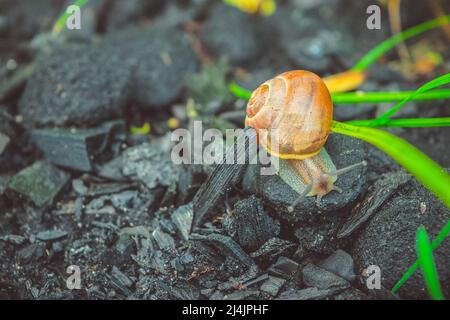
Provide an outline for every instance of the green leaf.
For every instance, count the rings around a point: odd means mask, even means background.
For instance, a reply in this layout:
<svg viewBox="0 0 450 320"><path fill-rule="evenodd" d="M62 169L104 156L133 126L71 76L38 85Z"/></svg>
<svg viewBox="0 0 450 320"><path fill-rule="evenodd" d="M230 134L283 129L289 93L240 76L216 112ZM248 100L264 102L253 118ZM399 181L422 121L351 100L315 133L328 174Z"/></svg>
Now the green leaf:
<svg viewBox="0 0 450 320"><path fill-rule="evenodd" d="M358 103L379 103L394 102L401 101L413 95L416 91L405 91L383 92L371 92L357 91L355 92L348 92L336 93L332 94L332 99L334 104L346 104L346 105ZM431 91L417 94L411 100L418 101L438 100L449 99L450 97L450 89L436 89Z"/></svg>
<svg viewBox="0 0 450 320"><path fill-rule="evenodd" d="M450 208L450 177L444 169L422 152L404 140L388 132L373 128L355 126L348 124L333 121L332 126L332 131L338 133L348 135L365 141L377 147L396 160L401 165L408 170L411 174L443 202L446 206Z"/></svg>
<svg viewBox="0 0 450 320"><path fill-rule="evenodd" d="M331 94L333 103L338 104L372 103L380 103L401 101L410 98L410 101L418 101L441 100L450 98L450 89L437 89L427 92L405 91L383 92L361 92L363 91L333 93ZM234 82L229 82L229 91L237 98L245 100L249 100L251 96L252 92L240 86Z"/></svg>
<svg viewBox="0 0 450 320"><path fill-rule="evenodd" d="M420 94L450 83L450 72L444 75L434 79L430 81L423 85L395 106L372 122L373 126L375 126L386 123L391 116L396 112L404 105L408 102L412 100Z"/></svg>
<svg viewBox="0 0 450 320"><path fill-rule="evenodd" d="M442 292L435 264L432 253L432 248L427 234L425 229L422 225L421 227L419 227L417 232L416 241L418 256L418 261L422 268L423 277L427 288L430 295L433 299L438 300L444 300L444 296Z"/></svg>
<svg viewBox="0 0 450 320"><path fill-rule="evenodd" d="M247 100L249 100L251 96L252 92L248 90L243 88L236 83L234 82L230 82L229 87L230 92L236 97L240 99Z"/></svg>
<svg viewBox="0 0 450 320"><path fill-rule="evenodd" d="M450 117L443 117L441 118L416 118L394 119L388 119L385 123L373 125L373 120L356 120L348 121L345 123L359 126L370 127L404 127L402 128L409 127L450 127Z"/></svg>
<svg viewBox="0 0 450 320"><path fill-rule="evenodd" d="M386 53L393 48L398 44L408 39L432 29L446 24L450 23L450 15L446 15L420 24L405 30L399 33L384 41L375 47L359 60L352 69L356 71L363 71L370 67L373 63Z"/></svg>
<svg viewBox="0 0 450 320"><path fill-rule="evenodd" d="M419 261L416 261L404 274L401 278L395 285L392 289L391 291L394 295L395 294L420 266ZM450 235L450 219L447 223L441 230L435 238L431 245L432 250L434 250L439 247L439 246L443 241L445 239Z"/></svg>

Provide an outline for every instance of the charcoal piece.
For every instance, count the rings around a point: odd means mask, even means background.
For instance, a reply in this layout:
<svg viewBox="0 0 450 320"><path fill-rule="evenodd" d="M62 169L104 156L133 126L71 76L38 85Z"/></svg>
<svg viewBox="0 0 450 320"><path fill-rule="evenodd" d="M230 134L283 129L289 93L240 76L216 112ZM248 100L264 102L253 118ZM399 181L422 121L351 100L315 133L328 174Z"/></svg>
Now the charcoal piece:
<svg viewBox="0 0 450 320"><path fill-rule="evenodd" d="M174 249L175 247L175 242L173 238L168 234L164 232L159 228L158 228L152 232L153 239L155 240L161 250Z"/></svg>
<svg viewBox="0 0 450 320"><path fill-rule="evenodd" d="M189 236L190 230L192 223L193 214L192 209L192 205L191 203L186 205L181 206L174 211L171 216L172 221L178 229L182 237L185 241L189 240Z"/></svg>
<svg viewBox="0 0 450 320"><path fill-rule="evenodd" d="M33 202L37 207L43 207L47 205L51 205L56 197L66 184L68 183L70 176L64 172L45 162L39 161L16 174L11 180L8 185L8 189Z"/></svg>
<svg viewBox="0 0 450 320"><path fill-rule="evenodd" d="M125 262L130 260L133 253L134 255L136 251L136 245L134 239L128 234L121 234L114 247L116 252L117 252L120 262Z"/></svg>
<svg viewBox="0 0 450 320"><path fill-rule="evenodd" d="M175 258L170 261L170 264L174 270L175 269L178 272L182 272L184 269L184 267L181 263L179 258Z"/></svg>
<svg viewBox="0 0 450 320"><path fill-rule="evenodd" d="M161 208L165 208L169 207L175 203L178 192L177 187L178 182L174 180L171 183L166 189L166 190L159 205Z"/></svg>
<svg viewBox="0 0 450 320"><path fill-rule="evenodd" d="M179 188L179 192L178 199L179 203L185 203L191 200L194 195L196 191L202 183L204 174L203 173L202 165L189 164L191 165L180 165L180 173L178 186Z"/></svg>
<svg viewBox="0 0 450 320"><path fill-rule="evenodd" d="M161 288L169 294L169 296L178 300L198 300L200 296L200 291L196 288L188 283L179 281L173 285L169 285L162 281L158 279L156 281L159 287Z"/></svg>
<svg viewBox="0 0 450 320"><path fill-rule="evenodd" d="M227 290L234 287L239 286L248 281L252 279L257 275L259 268L254 262L242 249L231 237L226 236L219 234L210 234L207 236L196 234L191 234L190 239L193 240L207 241L212 243L217 244L221 247L225 247L227 251L231 253L243 264L248 267L247 271L238 277L230 277L227 282L219 284L218 289L221 290Z"/></svg>
<svg viewBox="0 0 450 320"><path fill-rule="evenodd" d="M43 241L53 241L61 239L67 236L67 232L62 230L46 230L48 231L43 231L38 233L36 236L37 239Z"/></svg>
<svg viewBox="0 0 450 320"><path fill-rule="evenodd" d="M139 203L138 195L138 191L134 190L128 190L120 193L114 194L111 197L111 202L114 207L119 210L126 212L130 209L136 208Z"/></svg>
<svg viewBox="0 0 450 320"><path fill-rule="evenodd" d="M149 143L143 143L143 144L127 149L123 155L123 164L122 173L133 180L143 182L150 190L158 186L169 186L178 180L178 174L177 169L173 164L170 157L170 153L164 151L158 148L157 145Z"/></svg>
<svg viewBox="0 0 450 320"><path fill-rule="evenodd" d="M83 196L87 194L88 190L88 189L85 185L83 181L78 179L74 179L72 182L72 187L73 189L78 195Z"/></svg>
<svg viewBox="0 0 450 320"><path fill-rule="evenodd" d="M418 227L423 226L429 236L430 240L436 239L436 235L449 223L449 208L416 179L410 179L407 183L402 185L399 189L376 210L377 211L367 224L354 239L354 243L351 254L354 259L357 274L364 274L364 270L373 264L381 269L381 285L387 289L391 289L408 269L417 259L416 240ZM433 250L433 257L440 281L442 291L445 297L450 296L450 242L447 237L438 247ZM397 292L400 298L411 299L425 299L429 298L421 272L414 272Z"/></svg>
<svg viewBox="0 0 450 320"><path fill-rule="evenodd" d="M295 250L296 246L293 242L286 240L278 238L272 238L265 243L256 251L251 253L250 256L255 259L258 265L264 268L268 266L272 263L279 257L283 255L286 256L290 256Z"/></svg>
<svg viewBox="0 0 450 320"><path fill-rule="evenodd" d="M213 53L214 55L221 56L228 59L233 62L240 63L244 63L256 58L262 47L261 37L258 33L257 26L252 21L251 17L235 8L219 3L213 9L202 30L201 39L206 49Z"/></svg>
<svg viewBox="0 0 450 320"><path fill-rule="evenodd" d="M224 247L237 258L246 266L250 267L254 266L254 262L242 249L232 238L219 234L210 234L207 236L196 234L191 234L190 239L195 240L206 241L214 243Z"/></svg>
<svg viewBox="0 0 450 320"><path fill-rule="evenodd" d="M323 299L332 295L335 293L335 290L321 290L315 287L312 287L308 288L299 290L293 289L281 293L277 300L318 300Z"/></svg>
<svg viewBox="0 0 450 320"><path fill-rule="evenodd" d="M106 19L106 25L105 27L108 32L116 32L130 24L133 24L142 20L149 19L154 13L159 11L165 4L164 1L152 0L136 0L120 1L115 0L108 3L109 7Z"/></svg>
<svg viewBox="0 0 450 320"><path fill-rule="evenodd" d="M327 217L320 217L308 223L304 223L300 225L295 232L295 236L297 237L302 248L311 251L324 254L330 254L337 249L337 243L335 240L335 236L340 225L342 217L335 215L331 215Z"/></svg>
<svg viewBox="0 0 450 320"><path fill-rule="evenodd" d="M316 287L321 290L338 289L345 289L351 286L348 281L328 271L310 263L303 268L302 272L303 278L303 282L307 285L312 287Z"/></svg>
<svg viewBox="0 0 450 320"><path fill-rule="evenodd" d="M95 162L95 157L100 155L106 149L111 131L115 125L111 123L95 129L69 129L65 128L37 129L33 130L31 134L33 140L36 144L43 152L48 161L56 165L75 170L89 172L94 170L93 160Z"/></svg>
<svg viewBox="0 0 450 320"><path fill-rule="evenodd" d="M20 235L8 234L9 235L0 236L0 240L3 241L18 245L25 243L27 240L28 239Z"/></svg>
<svg viewBox="0 0 450 320"><path fill-rule="evenodd" d="M131 295L132 293L130 289L134 282L126 275L122 272L115 266L113 266L111 272L109 276L110 281L113 287L117 290L123 293L127 297Z"/></svg>
<svg viewBox="0 0 450 320"><path fill-rule="evenodd" d="M248 192L261 196L262 200L273 208L275 216L294 224L303 226L303 222L316 218L320 216L325 217L333 216L336 211L349 206L356 201L359 195L364 191L367 174L366 167L360 166L338 177L335 185L342 189L343 193L331 192L322 198L319 206L317 206L315 197L306 197L296 204L293 212L289 212L288 208L300 195L281 179L279 175L259 175L258 166L250 166L244 177L245 186ZM365 143L355 138L337 134L331 134L326 143L325 147L337 169L343 168L364 161L367 156Z"/></svg>
<svg viewBox="0 0 450 320"><path fill-rule="evenodd" d="M265 281L269 279L269 275L266 273L254 279L252 279L246 282L242 285L243 288L247 288L252 286L260 284Z"/></svg>
<svg viewBox="0 0 450 320"><path fill-rule="evenodd" d="M250 128L245 128L245 143L241 144L235 143L224 156L224 161L215 167L213 171L197 192L193 200L193 213L194 211L193 224L191 230L201 225L206 220L213 209L217 209L219 203L231 186L239 181L242 177L247 166L246 164L238 164L235 160L244 155L247 163L256 156L248 152L250 143L256 143L256 131ZM234 164L227 164L227 159L232 160ZM235 157L234 160L230 158Z"/></svg>
<svg viewBox="0 0 450 320"><path fill-rule="evenodd" d="M402 171L385 174L371 186L363 201L358 203L352 210L350 215L346 222L342 226L338 232L337 238L343 238L350 235L372 217L373 214L382 206L385 201L403 185L407 183L411 178L412 176L403 171Z"/></svg>
<svg viewBox="0 0 450 320"><path fill-rule="evenodd" d="M241 290L225 295L223 298L223 300L230 300L235 301L246 300L252 300L256 299L259 295L259 291L257 290Z"/></svg>
<svg viewBox="0 0 450 320"><path fill-rule="evenodd" d="M116 54L112 54L102 43L93 44L73 43L65 43L54 48L49 54L43 50L41 55L39 55L36 69L28 80L24 91L19 102L19 111L23 118L25 123L38 126L73 124L80 125L94 125L106 120L122 115L129 96L131 68L123 63L123 59Z"/></svg>
<svg viewBox="0 0 450 320"><path fill-rule="evenodd" d="M353 281L355 278L354 265L353 258L346 252L340 249L338 249L331 255L320 263L318 266L343 278L349 281Z"/></svg>
<svg viewBox="0 0 450 320"><path fill-rule="evenodd" d="M188 252L185 252L180 258L180 263L184 264L182 265L187 265L195 261L195 260L192 254Z"/></svg>
<svg viewBox="0 0 450 320"><path fill-rule="evenodd" d="M299 270L299 266L298 263L288 258L284 257L280 257L275 264L271 266L268 270L269 274L281 277L287 279L292 279L297 276Z"/></svg>
<svg viewBox="0 0 450 320"><path fill-rule="evenodd" d="M279 233L279 223L274 221L264 210L262 201L254 196L249 197L249 198L239 201L235 204L233 213L225 216L224 223L226 229L229 235L247 251L253 251L257 249L268 240L278 235Z"/></svg>
<svg viewBox="0 0 450 320"><path fill-rule="evenodd" d="M116 56L122 60L122 64L131 67L131 82L130 103L144 109L158 111L163 111L165 107L179 98L185 88L185 84L189 75L197 70L199 65L197 57L192 48L190 39L187 35L173 27L154 24L149 27L135 27L125 28L119 32L112 33L106 38L107 52L115 52ZM128 43L124 47L123 43Z"/></svg>
<svg viewBox="0 0 450 320"><path fill-rule="evenodd" d="M285 284L286 280L281 278L270 276L269 275L269 279L265 282L261 286L260 290L268 294L273 297L277 295L279 291L283 286Z"/></svg>
<svg viewBox="0 0 450 320"><path fill-rule="evenodd" d="M23 264L27 264L33 261L37 261L45 256L46 245L43 243L33 243L18 251L17 255L17 259Z"/></svg>
<svg viewBox="0 0 450 320"><path fill-rule="evenodd" d="M10 139L8 136L1 132L0 133L0 155L2 155L2 154L6 148L9 144L11 140Z"/></svg>
<svg viewBox="0 0 450 320"><path fill-rule="evenodd" d="M129 180L128 179L128 178L122 174L123 160L122 156L120 156L115 158L104 164L98 166L97 170L97 174L101 177L107 179L120 182Z"/></svg>

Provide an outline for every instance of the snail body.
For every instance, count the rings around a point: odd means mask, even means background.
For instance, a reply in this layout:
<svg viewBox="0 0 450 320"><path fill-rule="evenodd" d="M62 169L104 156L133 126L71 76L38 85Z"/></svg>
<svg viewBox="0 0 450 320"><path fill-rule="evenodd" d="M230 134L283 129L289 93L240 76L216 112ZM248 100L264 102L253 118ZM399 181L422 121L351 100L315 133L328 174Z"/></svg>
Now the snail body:
<svg viewBox="0 0 450 320"><path fill-rule="evenodd" d="M327 87L320 77L311 72L302 70L296 70L283 73L263 83L253 92L246 109L247 113L245 124L255 129L257 133L259 144L272 155L279 158L280 177L302 196L317 196L317 205L321 198L333 190L343 192L333 184L339 175L352 169L355 165L343 169L337 170L324 147L330 133L333 114L333 106L330 93Z"/></svg>

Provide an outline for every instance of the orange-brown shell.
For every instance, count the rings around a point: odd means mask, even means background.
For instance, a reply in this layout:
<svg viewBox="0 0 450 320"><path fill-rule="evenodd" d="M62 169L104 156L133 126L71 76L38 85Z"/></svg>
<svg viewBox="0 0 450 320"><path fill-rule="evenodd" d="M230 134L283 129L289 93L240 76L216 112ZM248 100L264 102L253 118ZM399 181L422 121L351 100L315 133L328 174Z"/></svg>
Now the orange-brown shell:
<svg viewBox="0 0 450 320"><path fill-rule="evenodd" d="M253 92L247 106L247 117L244 125L257 129L259 143L272 155L285 159L304 159L316 155L325 143L330 132L333 110L331 96L324 82L314 73L301 70L295 70L283 73L264 83Z"/></svg>

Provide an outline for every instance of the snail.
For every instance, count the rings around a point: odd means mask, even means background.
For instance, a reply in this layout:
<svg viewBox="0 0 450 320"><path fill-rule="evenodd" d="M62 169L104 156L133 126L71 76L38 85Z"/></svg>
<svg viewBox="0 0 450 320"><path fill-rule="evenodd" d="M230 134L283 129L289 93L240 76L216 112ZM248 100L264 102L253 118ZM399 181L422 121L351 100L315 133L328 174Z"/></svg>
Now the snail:
<svg viewBox="0 0 450 320"><path fill-rule="evenodd" d="M331 126L333 118L333 105L329 90L321 78L312 72L301 70L293 70L281 74L261 84L252 94L247 106L245 125L251 127L256 131L259 143L270 155L280 158L279 165L288 174L280 175L282 179L297 191L300 195L288 209L291 213L296 205L304 196L317 196L316 203L318 207L322 198L333 190L342 193L341 189L334 185L339 175L343 174L360 165L366 165L365 161L337 170L324 147L331 130Z"/></svg>

